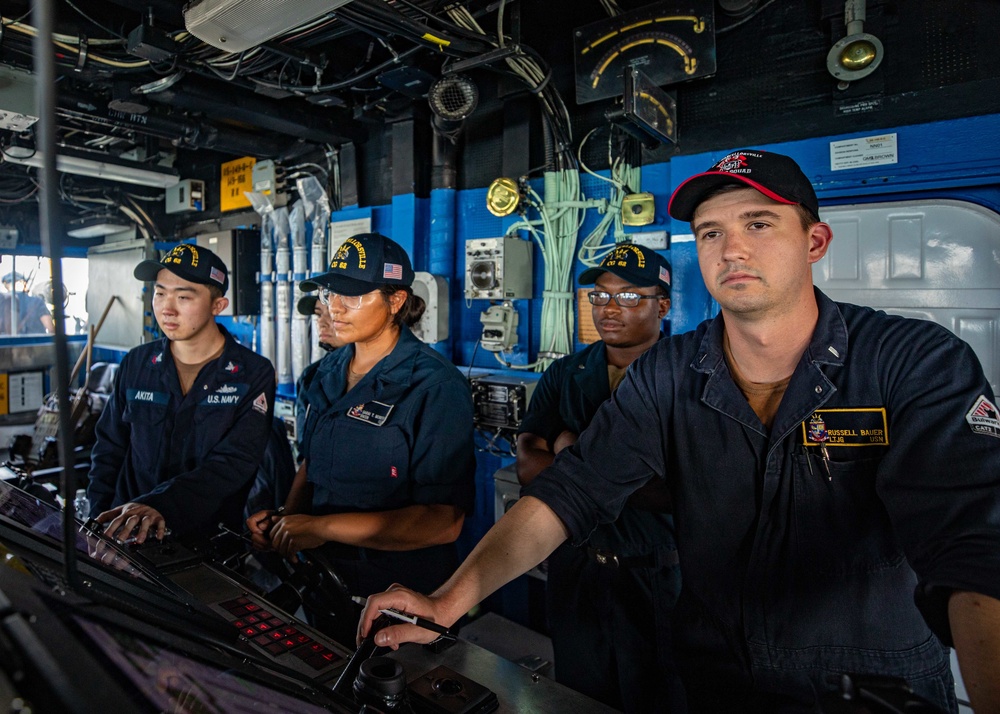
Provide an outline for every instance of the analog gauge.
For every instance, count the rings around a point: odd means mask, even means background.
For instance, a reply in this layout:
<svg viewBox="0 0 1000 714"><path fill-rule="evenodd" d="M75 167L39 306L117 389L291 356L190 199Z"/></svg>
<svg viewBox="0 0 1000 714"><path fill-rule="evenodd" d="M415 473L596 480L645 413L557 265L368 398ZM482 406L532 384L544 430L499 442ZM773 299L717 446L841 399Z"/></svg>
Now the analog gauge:
<svg viewBox="0 0 1000 714"><path fill-rule="evenodd" d="M622 78L627 67L638 67L659 87L713 74L716 68L713 5L712 0L701 0L679 10L677 4L671 1L659 3L579 28L574 32L577 103L581 104L621 95L623 91Z"/></svg>

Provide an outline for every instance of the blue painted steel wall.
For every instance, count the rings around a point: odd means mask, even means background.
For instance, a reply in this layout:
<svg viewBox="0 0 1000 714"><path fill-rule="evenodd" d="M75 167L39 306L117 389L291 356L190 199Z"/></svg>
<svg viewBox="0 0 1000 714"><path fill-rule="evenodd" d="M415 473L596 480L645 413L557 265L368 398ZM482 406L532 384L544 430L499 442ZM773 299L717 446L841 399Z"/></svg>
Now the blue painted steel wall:
<svg viewBox="0 0 1000 714"><path fill-rule="evenodd" d="M975 117L901 127L750 147L733 146L719 151L672 158L668 175L669 192L689 176L705 170L732 150L742 148L759 148L789 155L797 161L814 184L821 206L937 198L948 198L973 202L995 211L1000 211L1000 140L1000 114ZM830 161L830 142L893 132L897 134L898 164L832 171ZM689 254L694 267L681 274L694 279L697 267L688 224L669 219L674 238L675 271L679 247ZM684 330L694 328L696 308L685 312ZM717 312L717 306L709 297L705 318ZM681 288L685 295L690 293L689 284ZM674 331L681 331L675 316ZM692 292L705 291L703 285Z"/></svg>
<svg viewBox="0 0 1000 714"><path fill-rule="evenodd" d="M759 146L793 156L815 184L822 205L946 196L972 201L996 210L1000 207L1000 141L1000 114L928 124ZM458 365L501 369L494 356L477 347L481 331L480 314L490 303L484 300L468 301L464 298L465 240L501 236L515 218L498 219L486 210L486 188L460 191L437 189L427 201L409 196L395 196L390 206L340 211L332 216L332 221L349 219L370 211L373 228L393 237L411 252L415 269L445 276L450 281L451 339L439 349ZM667 331L677 333L691 330L718 310L703 284L689 225L670 219L666 211L668 197L682 180L705 169L733 149L751 147L731 147L715 152L675 157L669 162L642 167L642 190L655 194L655 220L652 225L627 231L667 230L672 236L666 255L673 267L672 305ZM829 142L895 131L901 160L896 165L837 171L830 170ZM479 451L476 476L477 510L469 516L459 545L468 552L493 522L494 472L514 459ZM542 259L536 245L534 253L534 300L514 302L519 316L518 343L511 361L518 365L534 360L539 347L543 277ZM581 177L582 190L588 198L608 197L608 184L585 173ZM581 240L601 218L596 211L588 211L579 233ZM506 615L525 620L509 610L512 597L504 597ZM523 584L514 583L514 592L525 593ZM577 263L574 274L577 278L584 268ZM541 179L531 185L541 192Z"/></svg>

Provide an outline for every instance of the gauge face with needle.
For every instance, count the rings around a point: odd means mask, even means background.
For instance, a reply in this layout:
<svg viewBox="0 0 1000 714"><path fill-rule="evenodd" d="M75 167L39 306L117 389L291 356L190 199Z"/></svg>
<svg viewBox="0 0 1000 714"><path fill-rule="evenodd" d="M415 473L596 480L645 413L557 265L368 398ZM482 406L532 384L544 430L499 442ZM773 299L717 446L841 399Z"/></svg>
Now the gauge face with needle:
<svg viewBox="0 0 1000 714"><path fill-rule="evenodd" d="M639 67L658 87L713 74L716 69L713 4L712 0L697 0L681 8L674 2L668 0L576 29L574 33L577 104L583 104L623 94L621 80L625 67Z"/></svg>

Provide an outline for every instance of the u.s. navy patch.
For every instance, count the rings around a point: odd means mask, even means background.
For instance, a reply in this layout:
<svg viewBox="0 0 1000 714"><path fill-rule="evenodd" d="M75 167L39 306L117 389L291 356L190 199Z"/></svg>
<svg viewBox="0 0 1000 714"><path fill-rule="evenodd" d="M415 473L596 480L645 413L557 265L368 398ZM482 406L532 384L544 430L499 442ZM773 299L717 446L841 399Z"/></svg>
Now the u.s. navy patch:
<svg viewBox="0 0 1000 714"><path fill-rule="evenodd" d="M995 405L988 400L984 395L980 395L965 417L972 430L976 433L1000 437L1000 413Z"/></svg>
<svg viewBox="0 0 1000 714"><path fill-rule="evenodd" d="M375 401L372 401L364 404L360 404L350 408L346 414L349 417L376 426L381 426L385 423L394 407L394 405L390 405Z"/></svg>
<svg viewBox="0 0 1000 714"><path fill-rule="evenodd" d="M889 446L886 410L880 407L875 408L843 408L819 410L813 412L809 419L802 422L803 446Z"/></svg>

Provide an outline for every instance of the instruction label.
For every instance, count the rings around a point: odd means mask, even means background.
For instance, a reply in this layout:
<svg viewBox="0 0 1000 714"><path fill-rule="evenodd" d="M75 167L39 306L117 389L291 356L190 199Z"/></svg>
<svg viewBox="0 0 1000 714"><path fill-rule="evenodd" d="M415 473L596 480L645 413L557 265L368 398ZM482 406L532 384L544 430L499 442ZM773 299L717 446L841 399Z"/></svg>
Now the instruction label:
<svg viewBox="0 0 1000 714"><path fill-rule="evenodd" d="M830 164L833 171L899 163L898 161L897 133L891 133L874 136L838 141L830 143Z"/></svg>
<svg viewBox="0 0 1000 714"><path fill-rule="evenodd" d="M224 212L241 208L246 208L251 206L249 199L245 197L244 192L253 190L252 179L252 171L257 159L253 157L245 157L223 163L221 167L220 198L220 211Z"/></svg>

